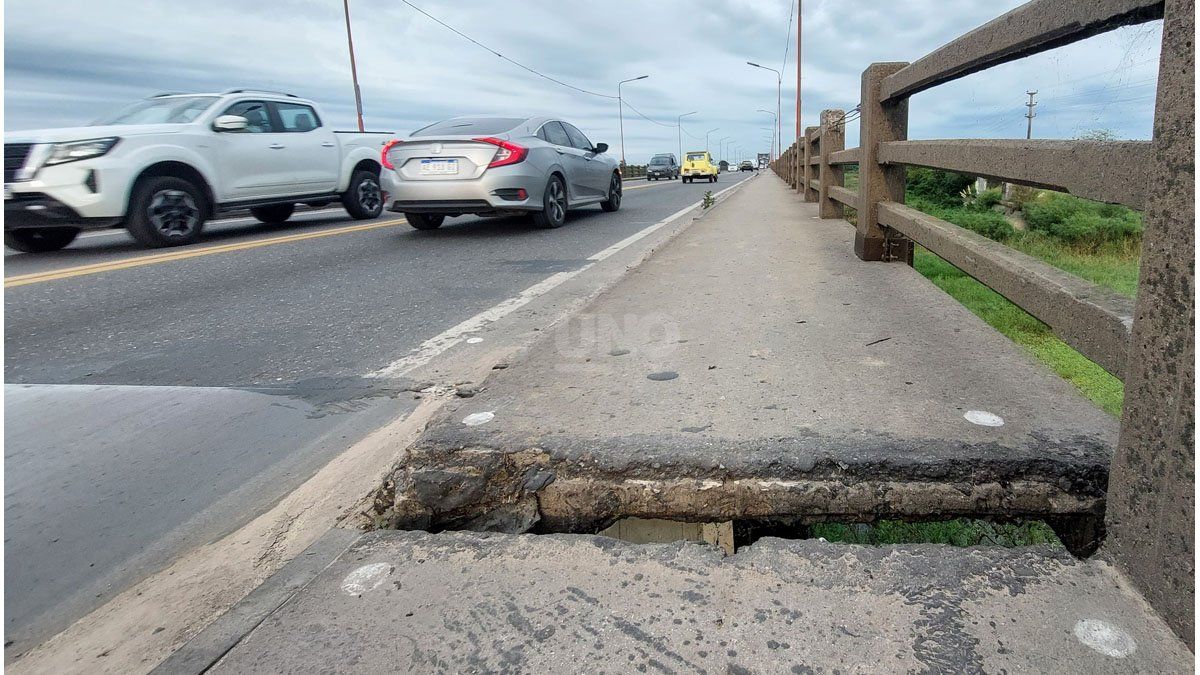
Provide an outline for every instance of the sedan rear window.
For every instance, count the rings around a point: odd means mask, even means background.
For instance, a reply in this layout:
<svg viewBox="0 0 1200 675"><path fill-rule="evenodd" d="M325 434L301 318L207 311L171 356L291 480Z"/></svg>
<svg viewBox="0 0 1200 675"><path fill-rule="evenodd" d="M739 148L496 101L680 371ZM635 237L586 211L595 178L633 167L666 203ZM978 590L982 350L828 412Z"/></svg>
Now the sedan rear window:
<svg viewBox="0 0 1200 675"><path fill-rule="evenodd" d="M439 135L493 135L507 132L524 122L526 118L488 117L479 117L477 118L455 118L435 123L413 132L412 137Z"/></svg>

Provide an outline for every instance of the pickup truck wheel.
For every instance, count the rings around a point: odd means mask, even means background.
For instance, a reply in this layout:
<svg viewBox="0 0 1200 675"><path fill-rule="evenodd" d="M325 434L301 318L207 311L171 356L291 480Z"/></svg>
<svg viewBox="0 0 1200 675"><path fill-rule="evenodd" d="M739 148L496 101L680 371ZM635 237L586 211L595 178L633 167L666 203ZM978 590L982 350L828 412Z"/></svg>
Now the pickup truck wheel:
<svg viewBox="0 0 1200 675"><path fill-rule="evenodd" d="M383 197L378 175L370 171L362 170L354 172L347 190L342 196L342 203L349 215L356 219L372 219L378 217L383 211Z"/></svg>
<svg viewBox="0 0 1200 675"><path fill-rule="evenodd" d="M614 212L620 209L622 198L622 182L619 175L613 174L610 183L607 200L601 202L600 206L604 212Z"/></svg>
<svg viewBox="0 0 1200 675"><path fill-rule="evenodd" d="M295 208L295 204L280 204L267 206L251 208L250 211L251 215L261 222L271 224L277 224L282 223L288 220L294 212Z"/></svg>
<svg viewBox="0 0 1200 675"><path fill-rule="evenodd" d="M6 246L11 249L27 253L39 253L59 250L70 244L81 231L76 228L38 228L6 231L4 235L4 241Z"/></svg>
<svg viewBox="0 0 1200 675"><path fill-rule="evenodd" d="M140 243L149 247L161 247L191 244L197 240L206 219L207 206L205 198L199 188L187 180L169 176L157 176L141 180L134 188L127 215L126 226L131 235Z"/></svg>
<svg viewBox="0 0 1200 675"><path fill-rule="evenodd" d="M421 213L405 213L404 215L408 223L414 228L420 230L433 230L439 228L443 223L445 219L445 215Z"/></svg>
<svg viewBox="0 0 1200 675"><path fill-rule="evenodd" d="M531 218L535 226L546 229L560 228L565 222L568 205L566 190L563 181L556 175L552 175L544 190L543 197L543 210L531 213Z"/></svg>

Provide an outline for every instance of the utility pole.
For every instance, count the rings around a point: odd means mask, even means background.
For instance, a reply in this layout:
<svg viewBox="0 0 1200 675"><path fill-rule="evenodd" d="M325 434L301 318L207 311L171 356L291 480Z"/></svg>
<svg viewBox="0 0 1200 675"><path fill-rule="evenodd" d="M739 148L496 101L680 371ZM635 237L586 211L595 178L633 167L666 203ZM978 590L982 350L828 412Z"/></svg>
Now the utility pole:
<svg viewBox="0 0 1200 675"><path fill-rule="evenodd" d="M802 31L802 0L797 0L798 4L796 14L797 31L796 62L796 124L795 139L798 143L802 135L802 131L801 114L802 110L801 101L801 77L802 51L801 47Z"/></svg>
<svg viewBox="0 0 1200 675"><path fill-rule="evenodd" d="M1038 92L1035 90L1026 92L1029 97L1029 101L1025 104L1028 110L1025 116L1027 119L1027 139L1031 139L1032 135L1032 121L1035 116L1035 112L1034 108L1038 104L1034 101L1034 97Z"/></svg>
<svg viewBox="0 0 1200 675"><path fill-rule="evenodd" d="M706 132L705 137L705 151L708 152L710 151L709 142L709 135L714 131L718 131L720 128L714 128Z"/></svg>
<svg viewBox="0 0 1200 675"><path fill-rule="evenodd" d="M357 76L356 65L352 36L348 0L343 0L347 35L354 92L356 105L358 128L360 132L365 131L364 124L360 89Z"/></svg>

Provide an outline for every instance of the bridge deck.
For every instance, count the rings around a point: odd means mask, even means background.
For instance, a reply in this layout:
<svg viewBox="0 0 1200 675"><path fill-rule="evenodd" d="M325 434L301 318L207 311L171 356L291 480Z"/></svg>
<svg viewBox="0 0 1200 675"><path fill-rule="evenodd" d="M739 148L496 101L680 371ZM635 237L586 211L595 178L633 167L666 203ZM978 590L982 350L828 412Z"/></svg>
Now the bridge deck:
<svg viewBox="0 0 1200 675"><path fill-rule="evenodd" d="M363 535L323 569L315 580L262 621L222 621L188 645L163 672L196 672L220 657L209 673L304 672L333 668L346 672L634 672L684 673L939 672L1173 673L1191 671L1192 655L1119 574L1104 562L1079 560L1044 549L954 549L931 545L872 548L807 541L764 539L730 557L696 544L635 545L595 536L548 536L384 531ZM242 609L252 611L257 599L252 595Z"/></svg>
<svg viewBox="0 0 1200 675"><path fill-rule="evenodd" d="M456 403L433 424L397 477L395 524L406 527L460 527L587 532L627 515L695 521L788 516L811 520L907 516L1103 514L1103 495L1118 422L904 263L861 263L852 253L853 228L840 220L817 220L814 204L804 204L776 178L765 175L732 194L593 302L582 316L560 326L508 369L493 371L479 394ZM468 414L494 412L490 423L463 425ZM972 423L967 417L990 418L1002 418L1000 427Z"/></svg>
<svg viewBox="0 0 1200 675"><path fill-rule="evenodd" d="M780 517L863 520L884 516L924 517L1100 514L1118 422L1085 400L1075 389L903 263L861 263L852 252L853 228L843 221L817 219L815 205L806 204L769 174L747 183L597 299L583 315L557 327L521 359L487 379L480 393L453 404L429 429L397 476L394 522L403 527L464 527L510 531L592 531L624 516L703 520ZM495 417L475 427L462 423L468 415L489 412ZM1001 426L978 424L1001 418Z"/></svg>

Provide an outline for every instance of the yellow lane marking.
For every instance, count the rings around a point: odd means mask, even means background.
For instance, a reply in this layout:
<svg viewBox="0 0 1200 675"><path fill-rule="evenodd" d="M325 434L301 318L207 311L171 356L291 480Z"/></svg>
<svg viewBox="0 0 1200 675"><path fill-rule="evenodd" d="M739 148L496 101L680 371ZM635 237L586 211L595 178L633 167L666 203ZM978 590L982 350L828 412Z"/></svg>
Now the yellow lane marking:
<svg viewBox="0 0 1200 675"><path fill-rule="evenodd" d="M72 267L8 277L4 281L4 287L7 288L125 269L217 254L344 234L373 230L405 222L403 218L344 227L237 243L190 249L177 249L170 252L143 256L134 258Z"/></svg>

